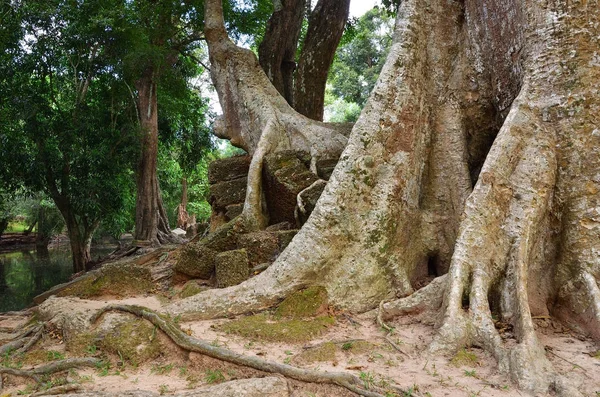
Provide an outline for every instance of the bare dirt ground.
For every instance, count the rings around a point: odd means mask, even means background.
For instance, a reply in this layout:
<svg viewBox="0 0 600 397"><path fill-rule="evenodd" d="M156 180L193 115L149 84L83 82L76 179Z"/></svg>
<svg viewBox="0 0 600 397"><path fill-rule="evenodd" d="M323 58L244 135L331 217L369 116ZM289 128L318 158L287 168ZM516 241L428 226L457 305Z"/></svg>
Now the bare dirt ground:
<svg viewBox="0 0 600 397"><path fill-rule="evenodd" d="M500 397L519 397L528 395L517 389L506 376L499 374L495 359L479 348L463 350L452 356L429 355L426 350L436 330L428 322L416 317L401 317L389 323L395 330L389 334L376 325L376 312L353 315L341 312L332 312L336 322L315 338L299 342L279 342L251 336L245 337L223 331L220 327L236 319L225 319L206 321L182 322L178 325L188 334L233 351L277 362L324 371L348 371L359 377L368 386L373 385L385 388L394 384L405 390L404 396L467 397L479 396ZM37 386L29 379L4 374L0 396L30 395L34 391L66 383L77 384L82 390L104 391L118 393L128 390L144 390L167 395L233 379L266 376L264 372L227 363L195 353L183 351L168 340L160 331L155 329L155 333L161 344L160 354L148 361L132 364L118 354L108 354L90 345L86 354L110 361L110 366L76 369L45 379L43 384ZM600 354L593 342L549 318L535 319L540 342L546 347L548 357L558 371L573 382L585 396L600 397ZM21 360L4 353L1 365L22 369L27 369L57 359L75 357L68 349L61 331L47 322L43 336ZM177 286L170 296L145 294L118 300L111 296L101 296L88 299L64 298L65 312L92 312L106 304L119 303L142 305L157 310L176 297ZM355 396L351 391L335 386L311 384L289 380L291 396ZM0 314L0 344L5 343L31 320L31 311L20 314ZM37 357L37 362L26 357Z"/></svg>

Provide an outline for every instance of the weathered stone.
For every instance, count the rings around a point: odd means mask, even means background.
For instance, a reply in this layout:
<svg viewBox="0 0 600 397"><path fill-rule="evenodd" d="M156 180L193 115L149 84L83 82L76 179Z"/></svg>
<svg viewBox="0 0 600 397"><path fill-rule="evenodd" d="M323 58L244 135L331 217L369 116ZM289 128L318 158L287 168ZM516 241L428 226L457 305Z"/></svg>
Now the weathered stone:
<svg viewBox="0 0 600 397"><path fill-rule="evenodd" d="M255 378L234 380L211 386L206 386L172 395L174 397L211 397L215 396L222 397L289 397L288 385L284 379L277 377L265 377L263 378ZM152 391L136 390L134 391L123 391L116 393L97 391L63 394L66 397L159 397L161 394Z"/></svg>
<svg viewBox="0 0 600 397"><path fill-rule="evenodd" d="M219 228L227 223L227 219L226 215L224 211L220 209L218 210L213 209L210 219L210 224L209 228L211 233L215 231Z"/></svg>
<svg viewBox="0 0 600 397"><path fill-rule="evenodd" d="M289 244L297 233L298 232L297 228L292 230L283 230L275 232L274 233L277 238L280 252L284 252L283 251Z"/></svg>
<svg viewBox="0 0 600 397"><path fill-rule="evenodd" d="M298 220L300 224L304 224L314 209L318 200L322 193L327 183L327 182L323 180L319 180L301 192L300 193L297 200L298 206L297 210Z"/></svg>
<svg viewBox="0 0 600 397"><path fill-rule="evenodd" d="M320 159L316 161L317 174L320 178L328 181L333 171L339 160L337 159Z"/></svg>
<svg viewBox="0 0 600 397"><path fill-rule="evenodd" d="M251 159L250 156L245 155L243 156L236 156L228 158L215 160L209 164L208 173L208 180L210 184L227 181L240 178L247 176Z"/></svg>
<svg viewBox="0 0 600 397"><path fill-rule="evenodd" d="M295 229L295 223L293 224L289 222L279 222L281 223L274 224L269 226L264 229L267 231L278 231Z"/></svg>
<svg viewBox="0 0 600 397"><path fill-rule="evenodd" d="M209 288L205 285L201 285L195 280L189 280L184 286L179 294L180 298L186 298L197 294Z"/></svg>
<svg viewBox="0 0 600 397"><path fill-rule="evenodd" d="M189 239L193 238L198 234L202 235L209 228L209 224L206 222L202 222L204 223L195 223L191 225L188 226L186 230L186 237Z"/></svg>
<svg viewBox="0 0 600 397"><path fill-rule="evenodd" d="M247 251L244 249L240 249L223 252L217 255L215 259L217 287L221 288L239 284L247 279L249 275L249 263Z"/></svg>
<svg viewBox="0 0 600 397"><path fill-rule="evenodd" d="M233 204L226 207L226 210L225 215L228 221L229 221L240 215L242 212L244 204L242 203L238 203L240 204Z"/></svg>
<svg viewBox="0 0 600 397"><path fill-rule="evenodd" d="M270 221L274 224L286 221L291 223L295 223L294 212L296 205L296 195L318 179L318 177L308 170L304 163L298 159L295 151L281 151L269 155L265 157L264 166L265 194L270 217Z"/></svg>
<svg viewBox="0 0 600 397"><path fill-rule="evenodd" d="M211 233L201 240L200 243L213 250L218 252L222 252L237 249L237 235L244 232L241 230L236 230L235 226L233 222L229 222L220 226L215 230L211 230Z"/></svg>
<svg viewBox="0 0 600 397"><path fill-rule="evenodd" d="M228 205L242 203L244 202L246 193L247 178L244 177L236 179L217 183L210 186L210 191L209 202L214 210L217 209L225 209Z"/></svg>
<svg viewBox="0 0 600 397"><path fill-rule="evenodd" d="M214 260L217 253L216 251L207 247L201 243L190 243L182 248L179 258L174 266L174 270L189 276L199 278L206 279L210 278L214 270L215 266Z"/></svg>
<svg viewBox="0 0 600 397"><path fill-rule="evenodd" d="M274 233L265 231L259 231L238 236L238 240L237 244L238 248L244 248L248 253L249 262L253 266L266 262L272 262L280 252L279 244L277 236Z"/></svg>

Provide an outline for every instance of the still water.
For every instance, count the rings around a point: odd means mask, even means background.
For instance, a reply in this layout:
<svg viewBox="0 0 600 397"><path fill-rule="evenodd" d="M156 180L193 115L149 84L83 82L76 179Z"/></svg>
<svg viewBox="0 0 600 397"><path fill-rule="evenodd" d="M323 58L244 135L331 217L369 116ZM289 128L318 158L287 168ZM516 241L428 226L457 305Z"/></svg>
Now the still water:
<svg viewBox="0 0 600 397"><path fill-rule="evenodd" d="M57 249L49 250L48 255L38 255L35 250L25 250L0 253L0 312L21 310L31 305L34 297L54 286L67 281L72 274L72 265L70 249ZM96 259L111 252L113 248L102 247L97 249L92 248L92 258Z"/></svg>

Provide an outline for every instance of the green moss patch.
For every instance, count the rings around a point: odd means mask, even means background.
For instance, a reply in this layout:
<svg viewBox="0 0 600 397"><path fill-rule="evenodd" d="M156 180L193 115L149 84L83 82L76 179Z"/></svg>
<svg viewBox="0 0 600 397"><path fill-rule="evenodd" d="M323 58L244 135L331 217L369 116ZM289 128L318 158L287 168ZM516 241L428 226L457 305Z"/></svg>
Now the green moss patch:
<svg viewBox="0 0 600 397"><path fill-rule="evenodd" d="M126 296L144 294L153 291L155 287L151 280L151 274L148 268L123 264L103 268L96 277L87 277L61 291L57 296L76 296L82 298L87 298L105 295Z"/></svg>
<svg viewBox="0 0 600 397"><path fill-rule="evenodd" d="M473 366L477 365L478 361L477 355L472 352L468 351L465 349L460 349L456 354L451 360L451 364L457 367L468 366Z"/></svg>
<svg viewBox="0 0 600 397"><path fill-rule="evenodd" d="M335 343L331 342L327 342L323 344L311 349L305 351L301 353L294 358L294 361L299 363L308 364L318 362L332 362L336 361L336 352L340 349Z"/></svg>
<svg viewBox="0 0 600 397"><path fill-rule="evenodd" d="M114 354L124 361L134 366L146 361L157 358L161 355L162 347L158 339L154 326L140 319L121 324L115 327L104 339L99 342L99 346L103 351Z"/></svg>
<svg viewBox="0 0 600 397"><path fill-rule="evenodd" d="M196 282L192 279L191 281L185 284L185 285L179 294L180 298L186 298L197 294L201 292L206 289L201 286Z"/></svg>
<svg viewBox="0 0 600 397"><path fill-rule="evenodd" d="M299 319L313 317L326 311L327 307L327 293L324 287L315 286L304 290L296 292L287 297L278 307L274 313L278 316Z"/></svg>
<svg viewBox="0 0 600 397"><path fill-rule="evenodd" d="M295 343L306 342L319 336L335 323L335 318L328 316L324 316L311 319L277 319L266 314L259 314L251 316L243 317L229 322L219 327L219 329L225 332L238 335L249 338L275 342L284 342Z"/></svg>

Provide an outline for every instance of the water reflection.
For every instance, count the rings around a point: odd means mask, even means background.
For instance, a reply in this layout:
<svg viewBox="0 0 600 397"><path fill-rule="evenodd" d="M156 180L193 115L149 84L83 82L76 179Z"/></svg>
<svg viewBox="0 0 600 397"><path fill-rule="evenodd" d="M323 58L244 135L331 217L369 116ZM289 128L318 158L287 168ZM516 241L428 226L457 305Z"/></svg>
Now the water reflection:
<svg viewBox="0 0 600 397"><path fill-rule="evenodd" d="M70 251L57 249L38 254L35 250L26 250L0 253L0 312L20 310L30 305L34 297L41 293L58 284L68 281L72 273L72 264ZM92 249L92 257L96 258L111 252L112 248Z"/></svg>

